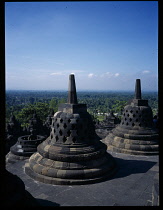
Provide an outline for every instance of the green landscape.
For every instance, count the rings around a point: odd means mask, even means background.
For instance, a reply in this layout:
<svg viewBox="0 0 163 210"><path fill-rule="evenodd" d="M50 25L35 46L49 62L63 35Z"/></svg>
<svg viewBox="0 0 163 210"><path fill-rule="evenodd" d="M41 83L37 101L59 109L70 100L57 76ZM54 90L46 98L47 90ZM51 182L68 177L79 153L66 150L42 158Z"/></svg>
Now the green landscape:
<svg viewBox="0 0 163 210"><path fill-rule="evenodd" d="M29 119L33 116L34 111L43 122L45 121L51 110L57 111L59 103L66 103L67 99L68 91L36 91L14 90L6 90L6 123L8 123L10 119L11 114L13 113L18 121L20 122L22 127L28 126ZM130 100L134 98L134 92L121 91L93 91L78 91L77 95L78 99L78 103L82 103L87 104L87 109L93 118L102 121L104 118L105 114L110 112L111 110L116 113L119 118L121 118L122 111L124 107ZM152 110L154 116L158 111L158 92L143 92L142 95L142 99L148 99L148 103Z"/></svg>

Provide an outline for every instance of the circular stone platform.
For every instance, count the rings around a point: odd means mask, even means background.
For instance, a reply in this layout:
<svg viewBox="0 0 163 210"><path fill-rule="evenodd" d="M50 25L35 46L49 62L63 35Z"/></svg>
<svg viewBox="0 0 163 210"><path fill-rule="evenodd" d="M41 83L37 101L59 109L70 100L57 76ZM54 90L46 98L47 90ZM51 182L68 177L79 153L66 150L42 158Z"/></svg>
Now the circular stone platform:
<svg viewBox="0 0 163 210"><path fill-rule="evenodd" d="M15 160L20 160L29 158L31 155L37 151L37 146L45 140L45 137L40 135L37 135L33 138L35 139L30 139L30 135L27 135L19 137L17 143L10 148L10 152L6 155L6 161L9 162L13 162Z"/></svg>
<svg viewBox="0 0 163 210"><path fill-rule="evenodd" d="M38 146L38 152L32 155L29 160L29 163L27 163L25 169L26 173L36 180L51 184L66 184L70 185L75 184L85 184L97 182L108 178L113 175L116 170L115 164L114 160L112 156L106 152L107 146L99 141L97 136L95 133L92 121L90 116L87 112L83 114L72 114L61 112L57 112L54 116L52 123L51 134L43 143Z"/></svg>

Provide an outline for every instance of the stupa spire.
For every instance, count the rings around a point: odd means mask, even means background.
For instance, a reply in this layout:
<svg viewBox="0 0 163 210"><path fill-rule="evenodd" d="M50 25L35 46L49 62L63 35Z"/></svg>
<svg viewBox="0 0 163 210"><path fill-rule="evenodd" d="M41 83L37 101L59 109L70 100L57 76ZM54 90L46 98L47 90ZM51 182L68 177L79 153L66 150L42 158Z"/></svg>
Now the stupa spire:
<svg viewBox="0 0 163 210"><path fill-rule="evenodd" d="M142 99L141 96L141 80L140 79L136 79L135 88L135 99Z"/></svg>
<svg viewBox="0 0 163 210"><path fill-rule="evenodd" d="M70 74L69 76L69 80L68 93L68 103L71 104L78 104L77 99L76 89L75 78L74 74Z"/></svg>

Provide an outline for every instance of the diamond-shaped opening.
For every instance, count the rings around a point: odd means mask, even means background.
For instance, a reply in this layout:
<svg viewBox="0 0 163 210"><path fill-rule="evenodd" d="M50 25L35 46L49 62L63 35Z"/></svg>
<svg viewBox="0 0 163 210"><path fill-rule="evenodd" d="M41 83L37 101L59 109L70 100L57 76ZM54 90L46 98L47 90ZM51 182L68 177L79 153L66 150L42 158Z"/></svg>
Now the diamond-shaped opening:
<svg viewBox="0 0 163 210"><path fill-rule="evenodd" d="M59 126L59 124L57 124L57 129Z"/></svg>
<svg viewBox="0 0 163 210"><path fill-rule="evenodd" d="M67 128L67 125L64 123L63 127L66 128Z"/></svg>
<svg viewBox="0 0 163 210"><path fill-rule="evenodd" d="M60 120L61 124L63 121L62 117Z"/></svg>
<svg viewBox="0 0 163 210"><path fill-rule="evenodd" d="M54 128L53 132L55 133L56 131Z"/></svg>
<svg viewBox="0 0 163 210"><path fill-rule="evenodd" d="M71 119L68 119L69 124L71 121Z"/></svg>
<svg viewBox="0 0 163 210"><path fill-rule="evenodd" d="M128 110L125 111L128 112Z"/></svg>
<svg viewBox="0 0 163 210"><path fill-rule="evenodd" d="M125 116L125 112L123 115Z"/></svg>
<svg viewBox="0 0 163 210"><path fill-rule="evenodd" d="M63 140L63 142L66 142L67 139L64 135Z"/></svg>
<svg viewBox="0 0 163 210"><path fill-rule="evenodd" d="M131 117L130 120L129 118L130 122L132 121Z"/></svg>
<svg viewBox="0 0 163 210"><path fill-rule="evenodd" d="M136 124L132 123L132 127L133 126Z"/></svg>
<svg viewBox="0 0 163 210"><path fill-rule="evenodd" d="M139 118L141 118L141 115L139 115Z"/></svg>
<svg viewBox="0 0 163 210"><path fill-rule="evenodd" d="M60 129L59 133L61 137L62 135L63 134L61 130Z"/></svg>
<svg viewBox="0 0 163 210"><path fill-rule="evenodd" d="M67 132L67 136L69 137L71 133L71 131L69 129Z"/></svg>
<svg viewBox="0 0 163 210"><path fill-rule="evenodd" d="M128 125L128 122L125 124Z"/></svg>
<svg viewBox="0 0 163 210"><path fill-rule="evenodd" d="M129 117L129 113L127 116Z"/></svg>
<svg viewBox="0 0 163 210"><path fill-rule="evenodd" d="M135 112L138 113L138 110Z"/></svg>
<svg viewBox="0 0 163 210"><path fill-rule="evenodd" d="M133 118L134 117L137 115L133 114Z"/></svg>
<svg viewBox="0 0 163 210"><path fill-rule="evenodd" d="M138 122L138 119L136 119L136 122Z"/></svg>
<svg viewBox="0 0 163 210"><path fill-rule="evenodd" d="M76 141L76 138L74 136L72 139L73 143L77 142Z"/></svg>
<svg viewBox="0 0 163 210"><path fill-rule="evenodd" d="M125 117L125 122L127 120Z"/></svg>
<svg viewBox="0 0 163 210"><path fill-rule="evenodd" d="M51 138L52 140L53 136L51 133Z"/></svg>
<svg viewBox="0 0 163 210"><path fill-rule="evenodd" d="M72 129L76 129L76 124L72 124Z"/></svg>
<svg viewBox="0 0 163 210"><path fill-rule="evenodd" d="M56 141L58 141L59 137L57 135L56 137Z"/></svg>
<svg viewBox="0 0 163 210"><path fill-rule="evenodd" d="M129 111L132 113L133 113L133 110Z"/></svg>
<svg viewBox="0 0 163 210"><path fill-rule="evenodd" d="M141 123L139 125L141 128Z"/></svg>
<svg viewBox="0 0 163 210"><path fill-rule="evenodd" d="M124 124L124 122L121 123Z"/></svg>

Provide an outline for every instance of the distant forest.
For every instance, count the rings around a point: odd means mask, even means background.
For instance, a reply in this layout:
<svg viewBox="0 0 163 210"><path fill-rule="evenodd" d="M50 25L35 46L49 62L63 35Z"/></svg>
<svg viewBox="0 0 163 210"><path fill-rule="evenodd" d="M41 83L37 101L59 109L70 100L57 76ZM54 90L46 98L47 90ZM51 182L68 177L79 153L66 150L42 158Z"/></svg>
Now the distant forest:
<svg viewBox="0 0 163 210"><path fill-rule="evenodd" d="M9 122L10 117L12 112L15 115L16 119L20 122L23 127L27 125L34 112L37 114L40 119L44 122L49 114L51 110L57 111L59 103L67 103L67 99L68 93L67 91L21 91L7 90L6 93L6 122ZM88 112L92 115L92 117L99 120L103 120L105 113L109 113L112 110L115 114L116 112L120 118L121 114L124 107L130 100L134 98L134 92L100 92L78 91L77 94L78 99L78 103L82 103L87 104L87 108ZM158 92L142 92L142 99L148 99L148 103L152 110L154 116L158 111Z"/></svg>

